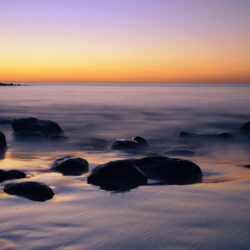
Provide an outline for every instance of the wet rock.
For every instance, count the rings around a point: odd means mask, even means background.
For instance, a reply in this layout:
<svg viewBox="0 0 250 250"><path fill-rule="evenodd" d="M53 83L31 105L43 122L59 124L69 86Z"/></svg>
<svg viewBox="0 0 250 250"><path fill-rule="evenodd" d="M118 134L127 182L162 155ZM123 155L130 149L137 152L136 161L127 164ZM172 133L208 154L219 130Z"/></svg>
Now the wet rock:
<svg viewBox="0 0 250 250"><path fill-rule="evenodd" d="M250 121L247 122L243 125L242 126L240 129L240 132L250 134Z"/></svg>
<svg viewBox="0 0 250 250"><path fill-rule="evenodd" d="M216 136L221 139L230 139L234 137L232 134L228 133L224 132L226 133L221 133L217 135Z"/></svg>
<svg viewBox="0 0 250 250"><path fill-rule="evenodd" d="M118 139L114 142L113 143L111 147L114 150L132 150L141 149L147 146L147 141L143 138L139 136L135 136L137 137L133 137L130 141L130 139Z"/></svg>
<svg viewBox="0 0 250 250"><path fill-rule="evenodd" d="M4 186L4 190L7 194L20 196L34 201L38 201L42 202L53 198L54 194L53 190L48 186L45 184L38 182L24 182L20 183L11 183L7 184Z"/></svg>
<svg viewBox="0 0 250 250"><path fill-rule="evenodd" d="M60 135L63 135L63 131L59 125L55 122L48 120L40 120L36 118L19 118L21 119L16 119L12 120L12 127L15 133L15 135L24 137L27 136L36 136L40 137L43 136L48 137Z"/></svg>
<svg viewBox="0 0 250 250"><path fill-rule="evenodd" d="M193 151L184 149L173 149L175 150L170 150L165 152L166 155L170 155L185 156L193 156L195 155Z"/></svg>
<svg viewBox="0 0 250 250"><path fill-rule="evenodd" d="M7 125L11 123L11 120L4 119L0 119L0 125Z"/></svg>
<svg viewBox="0 0 250 250"><path fill-rule="evenodd" d="M147 178L160 180L166 184L178 184L180 185L197 183L202 181L202 172L199 166L191 161L182 159L175 158L161 157L145 157L137 160L133 163L144 173Z"/></svg>
<svg viewBox="0 0 250 250"><path fill-rule="evenodd" d="M0 131L0 149L3 148L7 147L7 143L6 139L5 134Z"/></svg>
<svg viewBox="0 0 250 250"><path fill-rule="evenodd" d="M181 137L187 137L196 136L196 134L188 132L182 131L181 131L179 135Z"/></svg>
<svg viewBox="0 0 250 250"><path fill-rule="evenodd" d="M210 140L209 139L213 140L220 139L220 140L223 139L229 139L233 138L233 135L229 133L224 132L226 133L212 134L199 134L193 133L182 131L182 133L181 131L179 135L181 138L185 138L200 139L206 139Z"/></svg>
<svg viewBox="0 0 250 250"><path fill-rule="evenodd" d="M16 179L25 178L26 176L27 175L23 172L18 170L10 170L8 171L0 170L0 182L2 182L8 180Z"/></svg>
<svg viewBox="0 0 250 250"><path fill-rule="evenodd" d="M250 164L246 164L248 165L243 165L244 168L250 169Z"/></svg>
<svg viewBox="0 0 250 250"><path fill-rule="evenodd" d="M132 141L134 141L138 143L139 145L146 146L148 144L146 140L147 139L143 139L145 138L138 136L136 136L132 138Z"/></svg>
<svg viewBox="0 0 250 250"><path fill-rule="evenodd" d="M111 147L114 150L133 150L138 149L138 145L139 145L136 141L124 139L119 139L114 142L113 143Z"/></svg>
<svg viewBox="0 0 250 250"><path fill-rule="evenodd" d="M93 169L88 179L88 183L99 186L103 189L112 191L119 190L125 190L134 188L147 183L147 179L144 175L134 164L134 160L121 160L109 162L103 165L101 165Z"/></svg>
<svg viewBox="0 0 250 250"><path fill-rule="evenodd" d="M53 171L62 173L63 175L70 176L78 176L88 171L88 167L89 165L88 161L82 158L69 156L65 156L67 157L63 157L56 160L54 162L52 165L51 170Z"/></svg>
<svg viewBox="0 0 250 250"><path fill-rule="evenodd" d="M42 139L46 137L40 132L33 132L21 131L19 132L15 132L15 134L14 134L17 139Z"/></svg>
<svg viewBox="0 0 250 250"><path fill-rule="evenodd" d="M3 147L2 149L0 146L0 160L4 159L7 151L7 147Z"/></svg>

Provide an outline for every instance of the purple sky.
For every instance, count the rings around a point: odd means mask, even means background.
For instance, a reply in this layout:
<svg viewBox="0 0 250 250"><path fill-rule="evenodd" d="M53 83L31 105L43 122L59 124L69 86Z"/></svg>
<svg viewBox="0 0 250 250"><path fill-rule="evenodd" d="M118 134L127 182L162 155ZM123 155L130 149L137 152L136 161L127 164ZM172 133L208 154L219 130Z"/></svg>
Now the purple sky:
<svg viewBox="0 0 250 250"><path fill-rule="evenodd" d="M192 77L187 73L192 71L195 79L220 80L229 78L250 80L250 70L249 54L250 48L250 0L244 0L85 0L0 0L0 31L1 37L0 52L5 60L0 66L4 80L56 80L60 70L65 70L65 77L57 80L70 80L71 75L67 70L74 68L77 78L72 78L72 81L95 80L93 72L101 74L95 81L101 81L116 80L141 81L154 80L158 81L179 80ZM38 68L42 69L46 77L43 79L37 72ZM177 79L177 72L181 72L181 79ZM194 67L190 66L190 62L194 62ZM66 58L63 65L62 58ZM20 67L24 71L20 74ZM31 77L28 69L32 71ZM138 67L137 74L135 67ZM54 71L54 75L50 72Z"/></svg>

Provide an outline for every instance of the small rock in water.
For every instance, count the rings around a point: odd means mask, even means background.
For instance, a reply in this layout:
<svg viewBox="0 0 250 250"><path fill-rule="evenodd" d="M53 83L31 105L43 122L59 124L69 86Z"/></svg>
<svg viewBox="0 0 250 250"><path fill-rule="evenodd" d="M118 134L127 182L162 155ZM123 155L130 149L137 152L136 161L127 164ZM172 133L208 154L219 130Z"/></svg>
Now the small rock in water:
<svg viewBox="0 0 250 250"><path fill-rule="evenodd" d="M229 133L226 132L217 134L197 134L183 131L181 132L180 132L179 136L183 138L201 139L206 139L210 140L209 139L213 140L220 139L229 139L233 138L233 135Z"/></svg>
<svg viewBox="0 0 250 250"><path fill-rule="evenodd" d="M38 201L42 202L53 198L54 194L53 190L48 186L45 184L38 182L24 182L20 183L11 183L7 184L4 186L4 190L7 194L20 196L34 201Z"/></svg>
<svg viewBox="0 0 250 250"><path fill-rule="evenodd" d="M4 148L7 147L7 143L6 138L4 133L0 131L0 148Z"/></svg>
<svg viewBox="0 0 250 250"><path fill-rule="evenodd" d="M8 171L0 170L0 182L2 182L8 180L16 179L25 178L26 176L27 175L23 172L18 170L10 170Z"/></svg>
<svg viewBox="0 0 250 250"><path fill-rule="evenodd" d="M240 132L250 134L250 121L246 122L240 129Z"/></svg>
<svg viewBox="0 0 250 250"><path fill-rule="evenodd" d="M166 155L170 155L185 156L194 156L194 152L190 150L182 149L177 149L173 150L170 150L165 152Z"/></svg>
<svg viewBox="0 0 250 250"><path fill-rule="evenodd" d="M48 120L40 120L36 118L19 118L21 119L16 119L12 120L12 127L15 133L15 135L24 137L27 136L35 136L42 137L40 136L49 137L54 136L63 135L63 131L59 125L55 122Z"/></svg>
<svg viewBox="0 0 250 250"><path fill-rule="evenodd" d="M53 171L62 173L63 175L70 176L78 176L88 171L88 167L89 165L88 161L82 158L69 156L65 156L67 157L63 157L56 160L54 162L52 165L51 170Z"/></svg>
<svg viewBox="0 0 250 250"><path fill-rule="evenodd" d="M232 134L224 132L225 133L221 133L217 135L219 137L217 138L226 139L230 139L234 137Z"/></svg>
<svg viewBox="0 0 250 250"><path fill-rule="evenodd" d="M111 147L114 150L134 150L142 148L146 146L147 145L147 141L143 138L139 136L135 136L137 137L133 137L130 141L130 139L118 139L115 141L113 143Z"/></svg>
<svg viewBox="0 0 250 250"><path fill-rule="evenodd" d="M248 165L243 165L244 168L250 169L250 164L246 164Z"/></svg>
<svg viewBox="0 0 250 250"><path fill-rule="evenodd" d="M103 189L110 191L123 190L127 190L143 185L147 184L147 179L141 171L133 164L133 160L120 160L116 161L109 162L103 165L98 166L94 168L88 178L88 183L99 186Z"/></svg>
<svg viewBox="0 0 250 250"><path fill-rule="evenodd" d="M133 150L138 149L138 143L134 141L125 139L119 139L114 142L113 143L111 147L114 150Z"/></svg>
<svg viewBox="0 0 250 250"><path fill-rule="evenodd" d="M147 139L143 139L145 138L138 136L136 136L131 139L134 141L135 141L140 145L144 146L148 144L146 140Z"/></svg>

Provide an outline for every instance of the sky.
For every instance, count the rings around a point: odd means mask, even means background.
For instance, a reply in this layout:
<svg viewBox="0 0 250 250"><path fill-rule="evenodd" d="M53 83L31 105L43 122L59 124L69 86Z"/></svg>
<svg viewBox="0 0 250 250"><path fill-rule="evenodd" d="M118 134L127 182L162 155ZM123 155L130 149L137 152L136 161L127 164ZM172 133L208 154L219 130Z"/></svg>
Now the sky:
<svg viewBox="0 0 250 250"><path fill-rule="evenodd" d="M0 82L134 82L167 83L250 83L250 0L0 0Z"/></svg>

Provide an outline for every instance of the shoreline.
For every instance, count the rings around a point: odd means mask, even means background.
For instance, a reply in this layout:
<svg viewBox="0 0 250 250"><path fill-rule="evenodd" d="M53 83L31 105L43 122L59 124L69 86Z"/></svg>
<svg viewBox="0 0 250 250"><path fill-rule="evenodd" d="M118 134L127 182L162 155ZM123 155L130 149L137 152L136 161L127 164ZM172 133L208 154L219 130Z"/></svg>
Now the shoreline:
<svg viewBox="0 0 250 250"><path fill-rule="evenodd" d="M0 83L0 87L9 86L21 86L21 84L17 83L19 84L11 83Z"/></svg>

